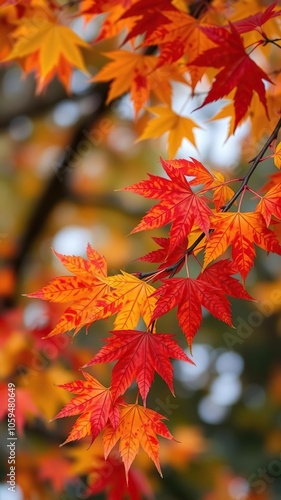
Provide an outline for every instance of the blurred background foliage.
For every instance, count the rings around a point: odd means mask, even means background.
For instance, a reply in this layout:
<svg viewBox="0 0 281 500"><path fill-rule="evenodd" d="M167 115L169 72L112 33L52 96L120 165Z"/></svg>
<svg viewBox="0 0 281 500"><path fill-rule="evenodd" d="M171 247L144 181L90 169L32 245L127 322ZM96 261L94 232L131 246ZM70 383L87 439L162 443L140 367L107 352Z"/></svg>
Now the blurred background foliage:
<svg viewBox="0 0 281 500"><path fill-rule="evenodd" d="M70 334L44 339L62 312L60 306L27 299L22 294L37 290L55 276L66 273L51 251L52 246L57 252L84 256L87 243L106 256L111 275L122 269L129 272L151 269L150 265L135 260L155 248L149 233L127 236L151 204L146 199L115 190L145 178L147 172L156 173L160 171L159 157L167 154L166 139L136 142L145 114L135 123L130 99L125 96L106 108L103 101L108 86L91 84L85 75L75 70L71 86L71 95L66 95L60 84L55 80L42 95L36 97L34 77L22 78L19 67L8 65L0 71L0 256L1 260L0 283L1 308L0 327L1 467L0 499L9 499L6 485L7 455L6 384L12 380L17 386L17 493L10 496L15 500L71 500L85 498L88 485L95 482L101 449L99 440L89 448L89 442L69 444L59 449L73 425L72 418L49 422L68 399L68 393L55 386L79 377L79 368L93 357L112 325L111 320L99 322L89 329L88 336L83 329L73 340ZM147 404L169 419L168 425L177 441L160 443L164 479L160 478L149 459L140 452L133 471L142 483L145 498L151 496L151 489L160 500L277 500L281 498L281 289L280 259L257 252L256 266L248 278L248 291L261 302L251 303L233 300L233 330L206 314L194 344L193 356L196 366L178 362L174 363L176 399L171 396L167 388L157 376ZM176 157L195 156L207 166L236 177L247 171L247 163L258 151L261 144L252 144L248 123L238 129L236 136L226 141L227 120L204 124L204 134L198 130L198 151L185 141ZM172 312L159 322L163 331L177 334L182 346L187 346ZM271 162L264 162L256 171L253 181L255 188L264 183L272 169ZM90 370L106 385L111 378L108 367L99 364ZM181 104L184 98L180 84L174 87L174 101ZM96 55L94 73L103 63L100 55ZM113 469L110 465L101 473L110 477ZM106 498L104 493L97 493L93 498ZM156 236L167 236L165 227ZM202 110L202 122L209 118Z"/></svg>

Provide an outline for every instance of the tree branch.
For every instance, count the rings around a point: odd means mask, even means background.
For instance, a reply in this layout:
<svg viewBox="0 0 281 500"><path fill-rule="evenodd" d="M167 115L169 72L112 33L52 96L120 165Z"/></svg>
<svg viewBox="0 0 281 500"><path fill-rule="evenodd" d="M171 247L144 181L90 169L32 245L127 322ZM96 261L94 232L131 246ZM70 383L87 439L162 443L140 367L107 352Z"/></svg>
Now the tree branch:
<svg viewBox="0 0 281 500"><path fill-rule="evenodd" d="M59 202L67 196L66 180L71 170L71 166L75 161L76 151L82 141L85 141L85 131L89 131L93 125L102 115L106 108L106 98L108 91L108 84L104 83L95 85L95 95L97 98L98 104L94 112L84 118L79 124L74 133L70 146L61 161L58 163L55 171L38 201L34 209L25 232L18 246L17 254L10 260L9 264L12 268L16 276L18 276L27 253L35 240L41 231L50 213L56 205ZM10 307L14 307L16 300L17 290L15 290L14 295L2 298L0 302L0 310Z"/></svg>

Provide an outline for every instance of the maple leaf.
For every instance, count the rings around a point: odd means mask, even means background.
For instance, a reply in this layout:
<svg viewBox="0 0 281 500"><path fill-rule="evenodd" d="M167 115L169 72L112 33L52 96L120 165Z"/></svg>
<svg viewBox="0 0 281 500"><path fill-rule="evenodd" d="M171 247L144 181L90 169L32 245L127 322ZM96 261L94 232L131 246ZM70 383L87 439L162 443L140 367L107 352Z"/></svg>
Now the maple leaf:
<svg viewBox="0 0 281 500"><path fill-rule="evenodd" d="M63 493L67 483L71 482L75 480L75 475L71 471L71 464L69 460L62 456L61 451L58 447L53 451L46 453L38 458L38 456L36 457L40 465L40 468L38 472L39 477L42 482L47 481L51 483L55 492Z"/></svg>
<svg viewBox="0 0 281 500"><path fill-rule="evenodd" d="M181 145L183 139L186 138L196 147L195 139L193 131L194 128L201 128L198 124L189 118L180 115L174 111L170 107L157 106L145 108L150 112L159 116L151 120L150 120L138 140L139 141L159 137L168 131L168 154L169 158L175 156L177 151Z"/></svg>
<svg viewBox="0 0 281 500"><path fill-rule="evenodd" d="M216 76L211 88L199 109L207 104L218 100L227 95L237 86L234 98L235 118L234 131L245 115L253 97L253 92L257 93L263 105L267 115L268 115L264 82L262 80L272 83L268 76L250 57L245 50L242 39L234 26L230 23L229 28L221 27L203 27L199 28L215 43L221 47L210 48L198 56L191 64L206 67L206 60L209 67L223 68Z"/></svg>
<svg viewBox="0 0 281 500"><path fill-rule="evenodd" d="M78 332L82 327L91 323L102 314L105 312L96 306L96 301L110 290L109 289L106 279L107 268L105 259L88 244L87 249L88 260L83 259L82 257L68 256L54 252L67 270L75 274L75 276L64 276L53 279L48 285L37 291L26 295L29 297L56 302L75 301L64 313L55 327L48 335L51 336L74 329L74 334ZM106 312L110 315L110 311Z"/></svg>
<svg viewBox="0 0 281 500"><path fill-rule="evenodd" d="M93 18L94 17L98 14L104 13L117 7L117 6L120 2L117 0L81 0L79 7L80 11L80 13L84 15L89 14L91 14Z"/></svg>
<svg viewBox="0 0 281 500"><path fill-rule="evenodd" d="M281 248L275 235L272 231L267 228L263 217L260 213L248 212L236 212L234 213L219 213L213 217L211 225L214 230L211 234L206 244L204 267L224 253L227 248L232 244L232 257L237 268L244 281L253 265L255 254L254 244L269 252L274 252L281 255Z"/></svg>
<svg viewBox="0 0 281 500"><path fill-rule="evenodd" d="M152 251L145 255L138 258L137 260L144 261L152 263L159 263L159 262L163 263L166 259L168 254L170 241L169 238L161 237L152 237L152 238L161 248ZM180 251L179 251L178 258L181 257L186 249L186 245L182 245L182 247ZM177 260L179 259L175 258L174 257L174 253L173 256L169 256L171 259L171 264ZM179 250L176 247L175 252Z"/></svg>
<svg viewBox="0 0 281 500"><path fill-rule="evenodd" d="M260 191L266 193L273 187L277 184L281 182L281 172L277 172L273 174L271 174L268 176L269 180L260 188Z"/></svg>
<svg viewBox="0 0 281 500"><path fill-rule="evenodd" d="M152 286L137 277L123 271L121 274L108 277L106 281L113 289L109 294L105 295L102 299L97 302L97 306L108 308L110 309L112 303L118 310L117 316L114 322L114 329L128 329L135 328L141 316L147 326L150 324L154 308L155 308L156 300L152 295L155 290Z"/></svg>
<svg viewBox="0 0 281 500"><path fill-rule="evenodd" d="M275 166L279 169L281 168L281 143L280 141L276 147L273 158L274 158L274 162Z"/></svg>
<svg viewBox="0 0 281 500"><path fill-rule="evenodd" d="M207 205L204 198L198 194L192 192L189 182L185 178L184 164L181 160L171 161L165 161L161 159L162 166L169 178L164 178L159 176L149 175L149 179L121 189L134 192L147 198L160 199L160 203L151 208L138 225L132 232L133 233L144 230L156 228L160 227L172 222L170 233L170 246L169 253L173 252L177 246L181 244L191 230L195 222L204 233L207 235L210 227L210 218L212 211ZM177 168L178 165L183 168Z"/></svg>
<svg viewBox="0 0 281 500"><path fill-rule="evenodd" d="M144 39L144 45L159 45L161 51L159 64L166 62L172 62L182 57L184 54L188 56L190 60L193 60L197 54L210 47L211 43L205 35L199 28L200 24L195 18L183 11L162 11L162 12L167 19L165 24L160 25L148 36Z"/></svg>
<svg viewBox="0 0 281 500"><path fill-rule="evenodd" d="M203 279L179 278L169 278L159 287L154 294L159 299L156 306L152 319L152 321L157 319L177 306L177 315L180 326L187 340L190 350L192 350L192 341L201 324L202 318L202 312L201 307L203 306L214 316L232 326L229 300L225 297L223 289L219 286L214 286Z"/></svg>
<svg viewBox="0 0 281 500"><path fill-rule="evenodd" d="M247 292L242 284L236 279L231 276L238 273L237 269L234 263L229 259L224 259L210 265L203 270L200 274L197 279L204 281L222 290L226 294L233 297L248 300L254 300Z"/></svg>
<svg viewBox="0 0 281 500"><path fill-rule="evenodd" d="M170 274L170 272L165 270L165 268L169 268L169 266L173 266L176 262L183 258L185 254L187 249L187 245L184 241L176 247L173 252L169 253L170 242L170 238L156 237L151 237L161 248L154 250L136 260L151 262L149 263L161 263L158 268L160 270L155 275L151 277L151 281L156 281ZM178 273L184 264L184 258L177 268ZM190 236L189 234L188 241L189 241ZM201 233L200 230L198 235ZM161 269L163 270L161 273Z"/></svg>
<svg viewBox="0 0 281 500"><path fill-rule="evenodd" d="M68 91L69 89L72 68L75 67L88 74L81 52L81 48L89 48L88 44L83 40L68 27L63 25L58 24L57 19L48 18L44 14L44 23L30 23L30 19L27 18L22 21L20 26L12 33L16 40L10 53L5 60L11 60L21 58L27 59L25 65L28 72L36 70L38 80L38 91L42 90L56 74Z"/></svg>
<svg viewBox="0 0 281 500"><path fill-rule="evenodd" d="M125 467L126 478L128 483L128 473L132 463L136 456L141 446L148 455L153 461L160 475L162 476L159 460L159 446L157 434L168 439L174 439L166 426L160 421L166 418L158 413L150 409L141 406L137 404L124 404L121 409L119 424L115 430L112 425L108 424L104 431L103 440L105 459L109 454L120 438L119 448L120 454Z"/></svg>
<svg viewBox="0 0 281 500"><path fill-rule="evenodd" d="M122 32L125 28L127 31L134 27L136 22L135 18L127 19L123 19L122 14L127 10L127 2L121 2L118 0L83 0L79 2L80 8L80 14L83 15L86 22L93 20L98 14L103 14L103 20L97 37L95 38L94 43L97 43L115 36ZM130 0L129 4L134 2L136 0Z"/></svg>
<svg viewBox="0 0 281 500"><path fill-rule="evenodd" d="M134 17L137 17L135 24L126 37L123 43L124 43L139 35L143 34L147 37L155 32L159 26L167 22L167 19L163 13L167 11L176 11L175 6L171 2L171 0L154 0L153 4L151 0L139 0L131 6L122 14L121 19L126 19Z"/></svg>
<svg viewBox="0 0 281 500"><path fill-rule="evenodd" d="M275 184L272 188L267 191L266 195L261 198L255 210L256 212L260 212L264 218L267 226L269 226L271 221L272 216L274 216L278 219L281 219L281 182Z"/></svg>
<svg viewBox="0 0 281 500"><path fill-rule="evenodd" d="M105 462L104 457L100 457L100 464L90 470L90 479L88 488L84 493L85 497L106 491L108 500L123 500L127 496L132 500L142 500L143 496L151 500L154 498L153 492L145 476L142 471L133 467L128 472L128 481L126 481L124 466L121 460L114 455L114 458L109 456Z"/></svg>
<svg viewBox="0 0 281 500"><path fill-rule="evenodd" d="M143 400L144 406L146 406L146 399L156 370L167 384L174 396L173 381L173 370L169 358L173 358L194 364L192 360L188 357L174 339L174 335L168 334L152 333L147 331L129 330L115 330L111 332L114 336L106 338L107 345L103 347L92 359L86 366L118 360L112 371L112 386L115 397L122 395L132 383L135 377L138 384L140 394Z"/></svg>
<svg viewBox="0 0 281 500"><path fill-rule="evenodd" d="M68 437L63 444L91 435L92 443L106 425L109 420L115 429L119 420L119 410L117 405L114 405L110 387L106 388L96 379L84 371L83 373L85 380L78 380L57 386L78 395L71 399L65 406L52 420L59 418L81 414L75 423Z"/></svg>
<svg viewBox="0 0 281 500"><path fill-rule="evenodd" d="M189 181L190 186L197 186L201 184L208 188L213 184L214 178L211 172L200 162L194 158L190 157L190 161L184 159L168 161L167 163L172 166L174 165L178 169L185 175L194 178Z"/></svg>
<svg viewBox="0 0 281 500"><path fill-rule="evenodd" d="M131 98L134 103L136 114L138 113L148 99L150 91L148 76L156 66L157 62L157 57L130 52L123 50L107 52L105 56L113 60L104 66L93 79L93 81L106 81L113 80L111 84L106 103L108 103L126 92L130 90L131 94Z"/></svg>
<svg viewBox="0 0 281 500"><path fill-rule="evenodd" d="M171 80L187 83L177 65L172 65L160 68L157 68L158 60L157 56L141 54L124 50L117 50L105 53L105 56L112 60L104 66L94 77L93 81L111 81L110 87L106 102L108 103L129 91L132 102L133 102L136 116L145 104L152 92L165 102L170 103L171 89L170 79Z"/></svg>
<svg viewBox="0 0 281 500"><path fill-rule="evenodd" d="M209 190L214 190L213 196L213 200L216 210L218 211L231 199L235 192L225 183L224 175L220 172L212 170L210 171L205 168L198 160L192 158L192 162L185 162L185 175L195 177L189 181L191 186L196 186L200 184L204 184L204 191Z"/></svg>
<svg viewBox="0 0 281 500"><path fill-rule="evenodd" d="M274 1L268 6L264 12L259 12L237 21L233 23L233 24L239 33L245 33L254 30L256 30L263 35L262 26L269 20L273 18L281 15L281 10L277 11L274 10L277 5L278 5L278 1Z"/></svg>
<svg viewBox="0 0 281 500"><path fill-rule="evenodd" d="M23 435L25 422L32 416L33 418L38 417L42 417L42 413L34 402L32 395L28 389L28 388L17 387L16 392L15 423L17 432L19 435ZM0 383L0 397L1 401L7 401L8 397L8 391L7 384ZM0 421L8 412L7 405L2 404L0 410Z"/></svg>
<svg viewBox="0 0 281 500"><path fill-rule="evenodd" d="M225 180L224 176L221 172L213 171L212 171L214 176L214 180L210 188L215 190L214 191L213 196L213 200L215 207L217 211L220 211L225 204L233 197L234 193L233 189L231 188L226 184L225 185Z"/></svg>

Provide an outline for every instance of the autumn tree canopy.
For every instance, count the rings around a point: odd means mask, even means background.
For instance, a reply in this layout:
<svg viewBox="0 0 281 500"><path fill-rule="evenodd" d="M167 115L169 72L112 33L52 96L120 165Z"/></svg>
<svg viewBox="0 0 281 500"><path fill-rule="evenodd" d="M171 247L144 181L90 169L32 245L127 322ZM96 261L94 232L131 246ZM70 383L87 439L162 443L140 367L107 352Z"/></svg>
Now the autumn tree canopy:
<svg viewBox="0 0 281 500"><path fill-rule="evenodd" d="M256 293L252 285L260 263L272 257L280 269L281 173L281 145L278 136L281 125L281 10L277 2L257 1L150 0L87 0L63 2L47 0L1 1L0 6L0 54L3 109L0 118L4 140L19 141L13 151L10 144L8 153L18 180L19 199L28 200L28 213L18 205L19 224L4 221L1 230L1 342L3 349L1 394L6 401L7 383L14 383L17 391L17 431L20 435L36 421L57 445L45 452L40 450L36 466L24 449L18 460L18 483L25 499L32 498L32 487L25 478L24 461L31 469L40 465L41 480L49 480L58 494L74 483L76 499L80 476L84 476L83 497L103 494L110 499L154 497L145 459L136 464L142 449L161 475L161 446L179 455L181 446L169 425L170 411L161 412L161 404L153 404L153 385L162 379L160 388L178 399L172 363L186 364L196 372L201 357L193 357L193 343L206 319L211 318L213 328L227 328L220 344L231 350L239 340L236 307L257 307L265 292ZM103 246L104 228L100 231L96 246L89 240L83 255L55 247L53 233L79 218L71 203L77 204L89 224L111 225L115 219L114 238ZM211 159L217 126L223 122L224 141L240 151L230 169L224 157L219 167ZM253 500L259 492L247 479L242 499ZM215 485L202 491L204 500L218 499ZM13 85L22 85L24 95L13 103ZM92 210L95 206L108 208L107 216ZM1 404L0 414L5 420L8 408ZM33 319L31 306L43 312ZM44 229L48 242L38 245ZM43 499L49 494L38 485ZM84 444L65 450L79 440ZM238 497L223 493L224 500ZM44 257L40 265L35 252ZM104 158L111 166L110 176Z"/></svg>

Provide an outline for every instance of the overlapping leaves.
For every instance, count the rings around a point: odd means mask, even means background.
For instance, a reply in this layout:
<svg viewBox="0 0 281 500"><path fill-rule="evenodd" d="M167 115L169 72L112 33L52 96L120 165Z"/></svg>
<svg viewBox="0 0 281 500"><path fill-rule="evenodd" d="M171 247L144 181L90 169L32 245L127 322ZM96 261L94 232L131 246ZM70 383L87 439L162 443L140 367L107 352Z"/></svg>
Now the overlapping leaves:
<svg viewBox="0 0 281 500"><path fill-rule="evenodd" d="M176 310L178 322L190 348L202 322L202 306L215 317L232 327L232 321L229 297L251 300L243 285L254 264L256 245L266 251L281 254L281 246L274 229L281 216L280 178L274 180L263 197L256 193L254 210L243 211L242 201L248 184L244 181L239 207L235 206L235 191L221 172L211 171L196 159L185 160L161 160L163 175L149 175L148 179L122 189L158 201L131 232L154 230L169 225L168 237L153 237L160 248L139 259L160 265L156 271L131 273L123 271L108 277L105 258L88 245L86 258L55 254L71 275L58 277L28 297L70 304L49 335L54 335L91 326L95 321L114 316L114 329L104 345L85 366L114 362L110 387L103 386L97 379L85 372L84 379L60 386L76 396L57 414L56 418L79 415L65 443L90 436L92 441L102 432L105 459L118 442L127 478L132 463L141 445L160 471L157 435L172 439L161 415L146 407L147 399L156 371L174 394L171 358L192 363L173 335L157 332L158 323L170 310ZM112 38L110 51L103 54L110 60L100 68L100 61L90 57L91 45L74 32L72 23L65 14L65 6L49 0L31 1L25 2L0 2L1 60L18 63L24 73L34 72L37 80L37 91L42 91L56 76L69 92L73 70L86 72L98 67L92 81L110 82L107 104L129 92L136 120L146 105L156 118L150 120L148 112L143 120L139 140L154 138L167 133L168 157L175 156L184 138L196 146L194 130L199 125L182 110L178 113L172 106L175 81L183 85L189 100L195 99L198 108L197 86L203 76L210 84L201 107L227 96L230 102L215 118L230 116L230 136L249 116L254 130L260 128L260 122L253 110L256 98L269 123L273 110L280 112L278 87L280 26L276 22L281 14L276 2L249 15L246 11L237 21L235 2L231 10L218 2L181 2L134 0L130 2L82 0L75 15L84 17L85 24L100 15L100 30L93 43ZM122 398L135 381L143 403L127 404ZM262 64L269 43L274 52L270 68ZM275 165L280 169L280 148L278 144L274 156ZM200 268L196 275L189 263L194 257ZM277 91L271 95L272 81L277 85ZM115 47L113 39L117 34L119 41ZM86 65L83 55L87 52L88 56ZM159 280L158 288L151 286Z"/></svg>

